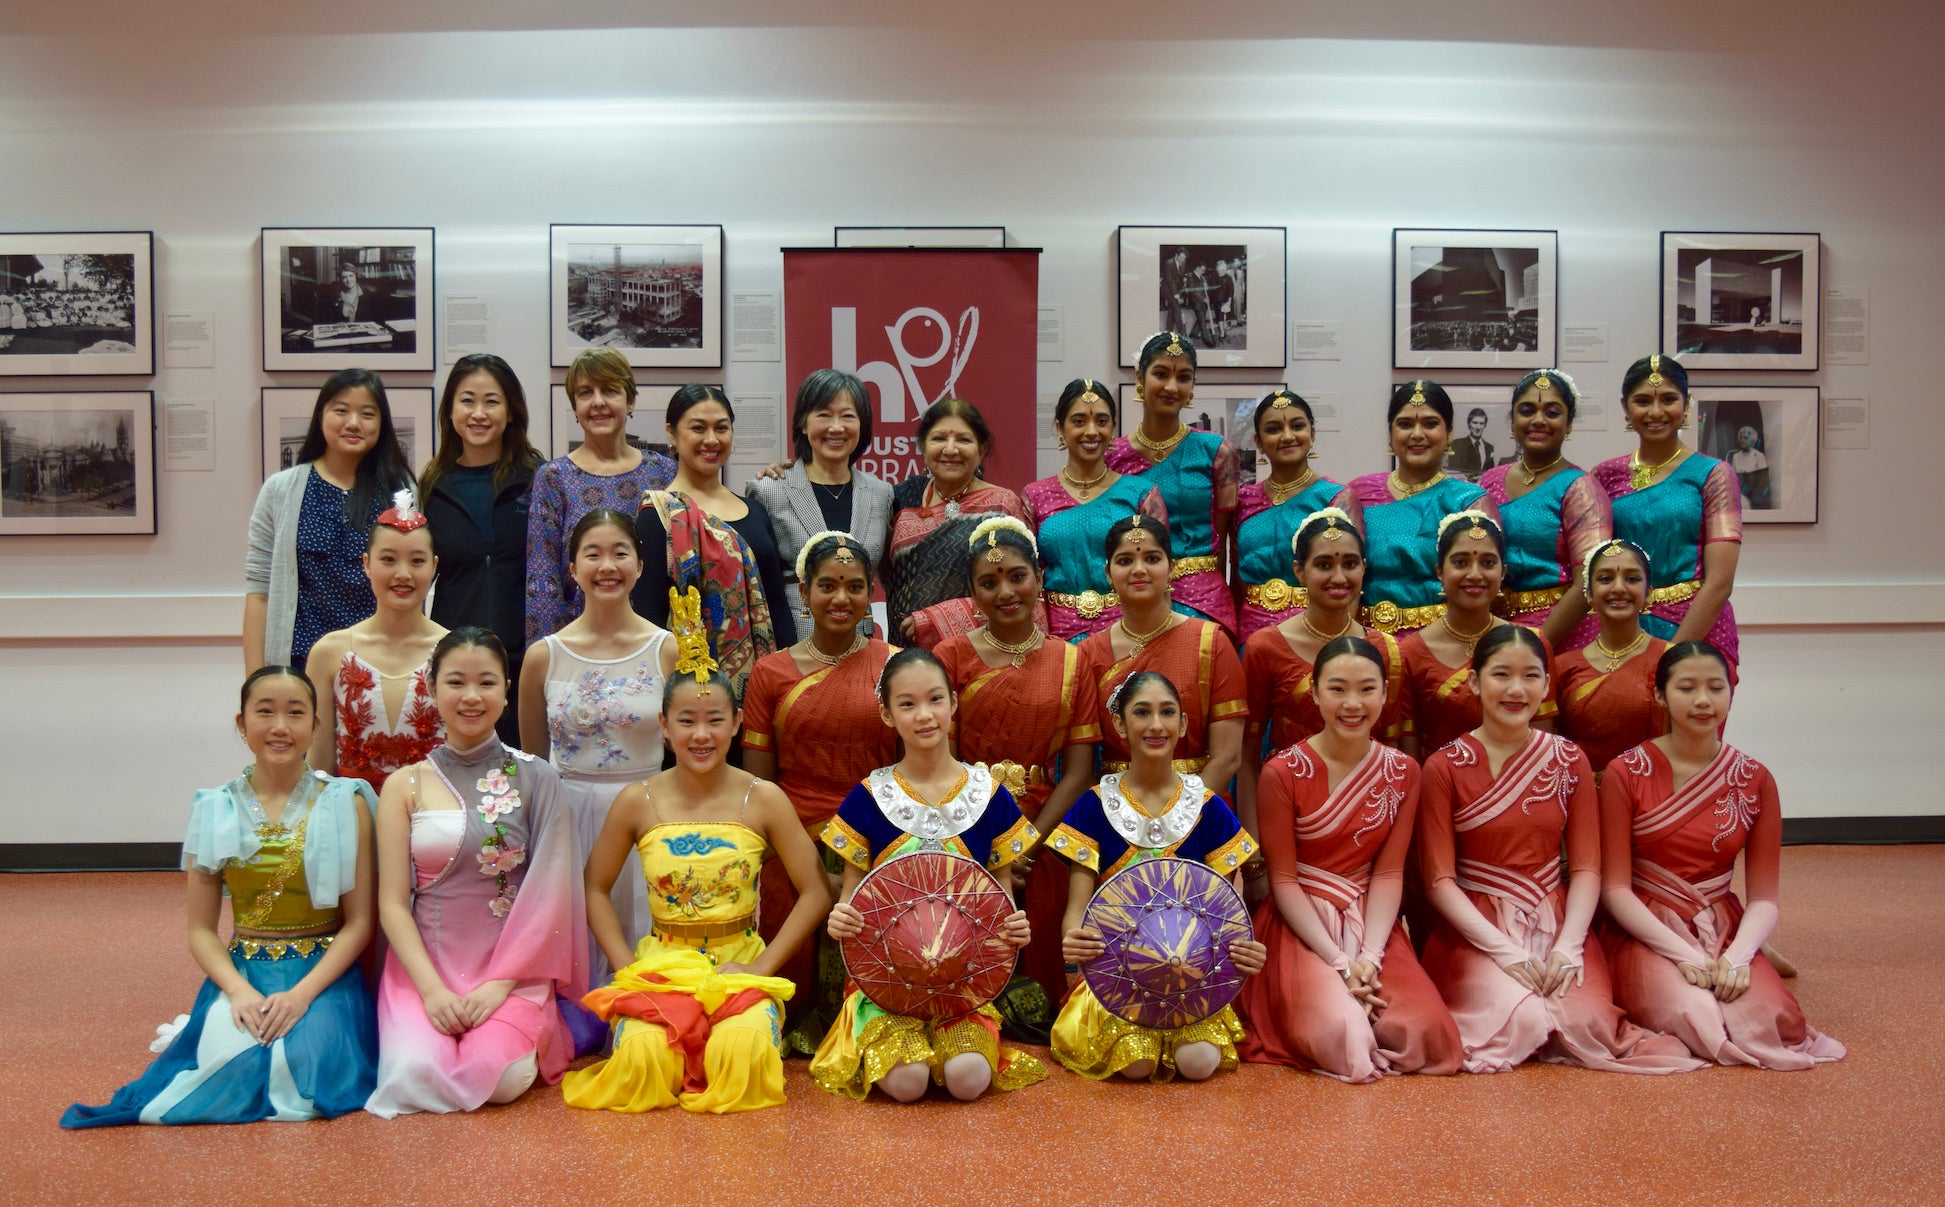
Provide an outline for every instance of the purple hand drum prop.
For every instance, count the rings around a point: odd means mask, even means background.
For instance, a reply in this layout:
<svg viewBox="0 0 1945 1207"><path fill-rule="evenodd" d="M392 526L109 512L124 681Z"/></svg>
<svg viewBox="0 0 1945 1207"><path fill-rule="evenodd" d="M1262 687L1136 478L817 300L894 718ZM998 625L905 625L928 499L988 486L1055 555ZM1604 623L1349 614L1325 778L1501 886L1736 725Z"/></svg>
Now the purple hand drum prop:
<svg viewBox="0 0 1945 1207"><path fill-rule="evenodd" d="M1238 995L1244 978L1227 954L1233 940L1254 938L1244 903L1225 878L1201 862L1163 856L1136 863L1102 882L1084 914L1083 925L1100 933L1106 950L1081 968L1088 987L1106 1010L1125 1021L1151 1030L1174 1030L1216 1015Z"/></svg>
<svg viewBox="0 0 1945 1207"><path fill-rule="evenodd" d="M994 877L974 861L948 852L920 851L892 859L866 875L850 901L865 917L861 933L840 943L846 969L868 1000L890 1013L938 1021L964 1016L993 1000L1007 985L1017 961L1017 950L1001 936L1005 919L1016 909L1010 896Z"/></svg>

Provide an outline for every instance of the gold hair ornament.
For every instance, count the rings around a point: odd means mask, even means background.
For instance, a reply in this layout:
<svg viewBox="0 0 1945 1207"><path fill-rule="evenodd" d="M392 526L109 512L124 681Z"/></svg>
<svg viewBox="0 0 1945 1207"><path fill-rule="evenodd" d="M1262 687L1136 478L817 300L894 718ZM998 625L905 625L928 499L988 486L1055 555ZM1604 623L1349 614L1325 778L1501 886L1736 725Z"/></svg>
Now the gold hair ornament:
<svg viewBox="0 0 1945 1207"><path fill-rule="evenodd" d="M1413 381L1413 391L1406 405L1428 405L1424 389L1424 381Z"/></svg>
<svg viewBox="0 0 1945 1207"><path fill-rule="evenodd" d="M1650 374L1646 380L1648 385L1659 388L1665 381L1660 369L1661 358L1659 354L1653 354L1650 358Z"/></svg>
<svg viewBox="0 0 1945 1207"><path fill-rule="evenodd" d="M838 530L822 530L810 536L799 551L794 567L799 585L806 585L809 574L809 554L819 543L832 538L839 542L839 548L831 554L842 564L848 566L863 559L852 551L862 554L862 546L852 534Z"/></svg>
<svg viewBox="0 0 1945 1207"><path fill-rule="evenodd" d="M1011 532L1021 537L1032 551L1032 559L1037 563L1038 551L1037 544L1030 529L1017 517L1002 515L987 518L979 523L969 536L968 545L969 553L977 550L983 537L987 548L986 560L996 564L1003 559L997 540L997 533L1003 530Z"/></svg>
<svg viewBox="0 0 1945 1207"><path fill-rule="evenodd" d="M1164 350L1165 355L1176 357L1185 355L1185 349L1180 335L1172 331L1168 333L1171 340Z"/></svg>
<svg viewBox="0 0 1945 1207"><path fill-rule="evenodd" d="M1484 512L1469 509L1447 515L1439 522L1435 539L1442 541L1448 528L1455 524L1463 523L1472 526L1469 535L1472 539L1484 539L1488 536L1486 525L1491 523L1496 530L1499 526Z"/></svg>
<svg viewBox="0 0 1945 1207"><path fill-rule="evenodd" d="M1318 537L1329 542L1344 539L1346 532L1353 530L1352 520L1347 512L1338 507L1326 507L1308 515L1299 526L1292 539L1292 550L1293 556L1304 532L1321 521L1326 528Z"/></svg>
<svg viewBox="0 0 1945 1207"><path fill-rule="evenodd" d="M676 675L691 674L700 686L700 694L707 696L713 690L708 677L719 668L710 650L708 634L701 617L702 598L698 589L692 584L684 593L672 587L669 591L671 628L678 642L678 656L675 666Z"/></svg>

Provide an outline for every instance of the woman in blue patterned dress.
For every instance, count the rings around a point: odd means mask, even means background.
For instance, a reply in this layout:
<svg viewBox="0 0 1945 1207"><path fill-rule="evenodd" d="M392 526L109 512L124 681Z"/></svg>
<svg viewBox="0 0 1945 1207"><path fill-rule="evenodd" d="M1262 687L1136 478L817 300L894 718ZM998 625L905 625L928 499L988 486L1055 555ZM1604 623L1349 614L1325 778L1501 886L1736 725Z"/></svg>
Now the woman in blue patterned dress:
<svg viewBox="0 0 1945 1207"><path fill-rule="evenodd" d="M1361 532L1358 504L1345 486L1318 475L1309 463L1314 455L1314 417L1310 404L1294 392L1280 389L1257 402L1251 415L1257 452L1268 460L1271 469L1266 481L1245 483L1240 489L1236 538L1237 598L1242 644L1258 630L1281 623L1305 609L1308 603L1304 588L1291 581L1290 551L1297 531L1307 517L1332 505L1341 508Z"/></svg>

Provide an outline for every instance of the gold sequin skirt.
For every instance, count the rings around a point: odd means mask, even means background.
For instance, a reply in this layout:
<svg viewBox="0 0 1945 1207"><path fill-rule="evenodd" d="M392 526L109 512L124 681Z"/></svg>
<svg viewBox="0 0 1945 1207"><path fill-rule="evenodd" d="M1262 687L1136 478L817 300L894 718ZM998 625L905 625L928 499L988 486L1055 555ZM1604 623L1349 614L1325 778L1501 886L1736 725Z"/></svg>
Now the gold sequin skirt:
<svg viewBox="0 0 1945 1207"><path fill-rule="evenodd" d="M1235 1044L1243 1038L1244 1030L1232 1007L1227 1006L1214 1016L1181 1028L1163 1031L1140 1027L1106 1011L1083 981L1070 991L1052 1031L1052 1052L1067 1069L1091 1079L1104 1080L1141 1061L1153 1061L1152 1081L1170 1081L1176 1074L1175 1051L1182 1045L1203 1041L1215 1045L1220 1053L1220 1070L1232 1070L1239 1064Z"/></svg>
<svg viewBox="0 0 1945 1207"><path fill-rule="evenodd" d="M1026 1053L1000 1047L994 1032L1002 1018L990 1004L976 1012L993 1025L988 1027L967 1017L941 1024L880 1011L865 1000L861 992L853 989L846 997L840 1015L827 1032L812 1061L810 1071L815 1081L827 1091L863 1100L873 1085L896 1066L913 1062L928 1065L934 1084L944 1085L946 1061L964 1053L979 1053L993 1069L992 1087L1006 1092L1042 1080L1049 1075L1044 1063Z"/></svg>

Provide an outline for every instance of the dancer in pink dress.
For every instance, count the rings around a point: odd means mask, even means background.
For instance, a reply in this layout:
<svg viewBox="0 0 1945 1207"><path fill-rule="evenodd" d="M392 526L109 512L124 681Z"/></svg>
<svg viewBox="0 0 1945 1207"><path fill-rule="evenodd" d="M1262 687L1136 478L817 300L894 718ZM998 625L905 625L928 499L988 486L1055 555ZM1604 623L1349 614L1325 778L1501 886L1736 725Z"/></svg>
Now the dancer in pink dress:
<svg viewBox="0 0 1945 1207"><path fill-rule="evenodd" d="M1532 718L1548 691L1545 641L1532 630L1508 624L1482 637L1473 661L1474 686L1483 708L1482 724L1433 754L1425 764L1418 837L1423 882L1439 916L1423 954L1424 967L1450 1008L1464 1044L1466 1072L1502 1072L1531 1057L1610 1071L1668 1073L1701 1068L1679 1040L1646 1032L1626 1021L1614 1004L1602 947L1585 941L1600 896L1599 819L1591 767L1573 742L1532 728ZM1564 834L1569 875L1563 884L1560 850Z"/></svg>
<svg viewBox="0 0 1945 1207"><path fill-rule="evenodd" d="M1767 768L1719 739L1732 697L1730 660L1709 641L1672 644L1656 666L1656 701L1669 712L1671 731L1622 754L1607 769L1601 784L1604 907L1619 931L1608 936L1616 1002L1642 1025L1676 1036L1704 1060L1797 1071L1844 1057L1845 1045L1810 1028L1797 1002L1761 949L1778 919L1781 818L1776 785ZM1738 852L1744 852L1748 907L1730 891Z"/></svg>

